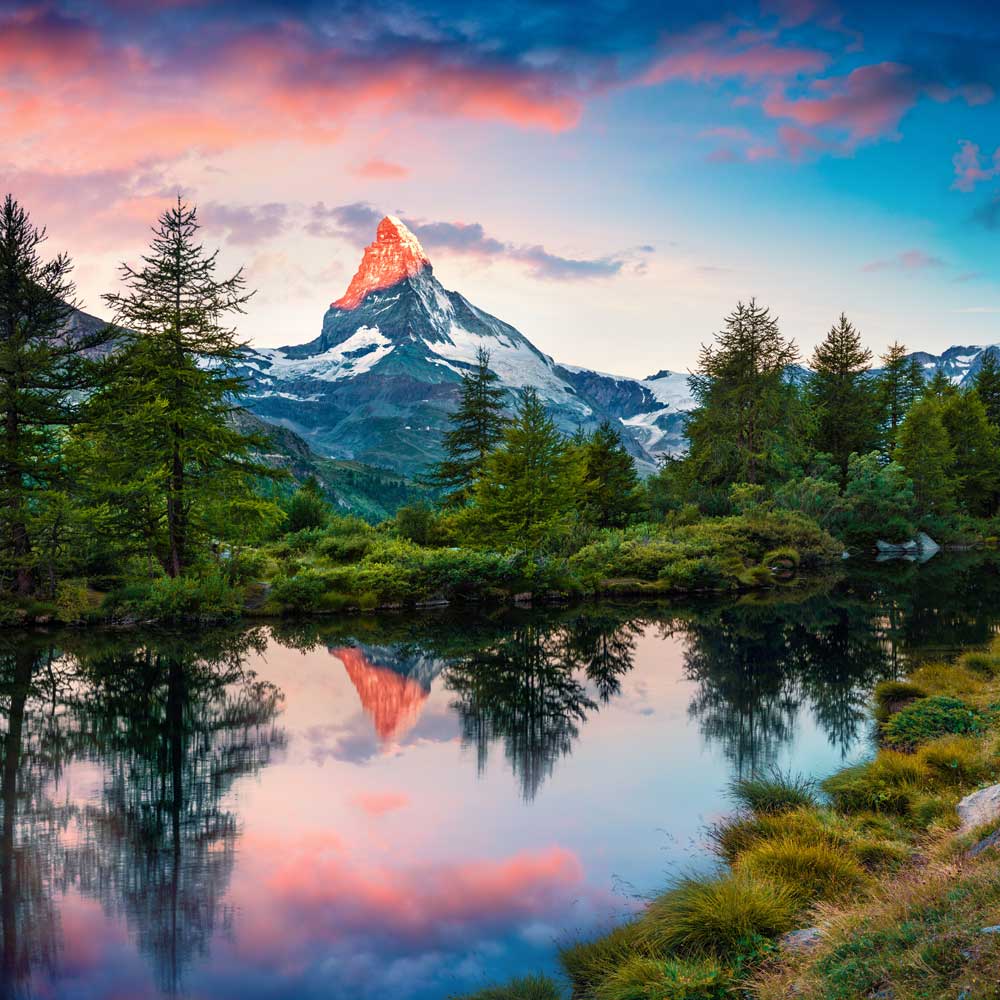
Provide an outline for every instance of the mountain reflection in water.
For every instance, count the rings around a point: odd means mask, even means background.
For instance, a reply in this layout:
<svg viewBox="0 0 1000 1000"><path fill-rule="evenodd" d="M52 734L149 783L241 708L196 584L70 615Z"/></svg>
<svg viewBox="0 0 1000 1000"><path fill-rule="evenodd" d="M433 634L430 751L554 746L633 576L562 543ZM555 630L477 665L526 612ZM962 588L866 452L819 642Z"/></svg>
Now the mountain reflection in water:
<svg viewBox="0 0 1000 1000"><path fill-rule="evenodd" d="M2 742L0 874L0 997L395 997L428 1000L550 964L560 935L585 932L636 905L618 886L653 892L670 865L705 863L700 828L725 808L724 787L730 776L776 764L815 774L864 749L868 733L867 698L878 679L899 674L915 658L990 639L1000 618L1000 576L989 558L950 559L926 566L861 571L832 590L656 608L597 606L505 614L435 614L206 631L201 634L65 632L0 637L0 719Z"/></svg>

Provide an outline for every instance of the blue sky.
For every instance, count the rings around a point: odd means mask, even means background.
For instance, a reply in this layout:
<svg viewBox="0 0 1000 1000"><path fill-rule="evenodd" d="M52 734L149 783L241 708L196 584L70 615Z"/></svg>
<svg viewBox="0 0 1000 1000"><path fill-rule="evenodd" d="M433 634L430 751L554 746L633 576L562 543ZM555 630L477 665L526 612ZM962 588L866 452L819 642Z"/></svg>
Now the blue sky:
<svg viewBox="0 0 1000 1000"><path fill-rule="evenodd" d="M737 300L755 296L771 305L806 355L843 309L877 351L896 338L922 349L1000 341L997 240L1000 235L1000 18L987 3L870 3L781 0L738 4L508 3L490 8L454 3L317 3L84 0L0 2L0 126L9 139L0 153L0 179L76 260L80 292L92 311L115 283L117 263L137 257L155 214L179 191L200 206L207 241L221 245L226 266L244 266L258 293L240 327L247 339L271 346L313 338L328 304L343 292L381 212L413 220L442 281L518 327L557 359L633 375L687 367Z"/></svg>

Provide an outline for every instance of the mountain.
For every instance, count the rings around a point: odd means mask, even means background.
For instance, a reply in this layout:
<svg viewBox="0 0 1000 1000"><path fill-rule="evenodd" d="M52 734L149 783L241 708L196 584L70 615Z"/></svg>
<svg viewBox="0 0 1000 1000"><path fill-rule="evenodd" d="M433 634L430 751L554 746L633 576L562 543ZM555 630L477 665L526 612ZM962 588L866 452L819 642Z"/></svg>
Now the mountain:
<svg viewBox="0 0 1000 1000"><path fill-rule="evenodd" d="M267 421L291 428L320 453L385 466L411 475L440 458L440 439L458 399L462 375L473 367L480 346L490 351L491 366L514 401L516 391L533 385L563 431L590 430L607 418L621 427L626 444L643 470L652 471L660 454L682 449L684 412L692 407L685 375L663 371L644 380L617 377L557 363L512 326L473 305L458 292L443 289L420 242L398 218L383 217L346 292L329 306L319 336L307 344L251 352L240 372L249 383L245 406Z"/></svg>
<svg viewBox="0 0 1000 1000"><path fill-rule="evenodd" d="M927 378L933 377L936 370L941 370L955 384L961 386L969 384L975 377L979 370L985 355L989 350L1000 358L1000 345L991 345L987 346L952 346L940 355L936 355L921 351L915 352L910 356L918 361Z"/></svg>

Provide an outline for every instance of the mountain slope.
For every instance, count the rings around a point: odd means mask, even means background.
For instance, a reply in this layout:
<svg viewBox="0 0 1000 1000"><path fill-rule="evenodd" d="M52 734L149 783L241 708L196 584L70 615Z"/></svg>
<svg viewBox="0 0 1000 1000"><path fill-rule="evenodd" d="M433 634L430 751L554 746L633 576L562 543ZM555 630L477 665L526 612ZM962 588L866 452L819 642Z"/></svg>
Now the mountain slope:
<svg viewBox="0 0 1000 1000"><path fill-rule="evenodd" d="M241 372L251 385L244 404L264 419L290 427L322 453L390 467L410 474L440 458L440 440L459 395L462 375L474 366L479 347L489 350L492 367L511 396L526 386L535 387L557 424L565 431L589 430L607 418L622 428L624 440L642 468L652 470L657 454L681 447L683 411L690 408L685 377L664 371L646 381L619 378L555 363L514 327L476 307L459 293L445 290L434 276L432 265L416 239L397 218L384 218L345 295L333 303L325 315L320 335L308 344L252 352Z"/></svg>

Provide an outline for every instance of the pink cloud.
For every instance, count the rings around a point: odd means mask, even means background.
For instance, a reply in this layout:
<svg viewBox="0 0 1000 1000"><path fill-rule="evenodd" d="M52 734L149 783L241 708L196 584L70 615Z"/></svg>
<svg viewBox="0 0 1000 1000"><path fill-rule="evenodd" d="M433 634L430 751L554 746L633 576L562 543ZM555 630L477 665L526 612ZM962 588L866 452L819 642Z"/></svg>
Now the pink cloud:
<svg viewBox="0 0 1000 1000"><path fill-rule="evenodd" d="M845 76L816 80L809 86L810 96L790 99L784 91L775 91L765 99L763 107L766 114L774 118L788 119L805 128L830 127L847 133L849 142L854 144L897 132L901 118L917 101L920 89L909 68L898 63L885 62L857 68Z"/></svg>
<svg viewBox="0 0 1000 1000"><path fill-rule="evenodd" d="M740 79L752 81L787 78L822 70L829 63L829 56L820 50L795 46L781 46L746 35L731 39L713 37L714 31L701 34L703 39L690 46L683 39L673 51L669 51L650 66L642 76L642 83L653 85L672 80L685 80L703 82L719 79Z"/></svg>
<svg viewBox="0 0 1000 1000"><path fill-rule="evenodd" d="M350 801L353 805L372 818L378 818L390 812L407 807L411 804L410 796L399 793L391 793L359 792L351 797Z"/></svg>
<svg viewBox="0 0 1000 1000"><path fill-rule="evenodd" d="M402 165L381 159L376 158L369 160L357 167L355 172L358 176L368 179L399 179L409 176L410 169Z"/></svg>
<svg viewBox="0 0 1000 1000"><path fill-rule="evenodd" d="M972 192L978 183L991 180L1000 174L1000 146L994 151L991 162L983 166L980 147L968 140L960 140L958 152L952 157L955 170L955 179L952 185L953 189L965 192Z"/></svg>
<svg viewBox="0 0 1000 1000"><path fill-rule="evenodd" d="M877 272L887 270L900 270L910 272L920 271L930 268L936 268L944 266L944 261L921 250L915 248L901 252L892 258L874 260L863 265L862 270L866 272Z"/></svg>

